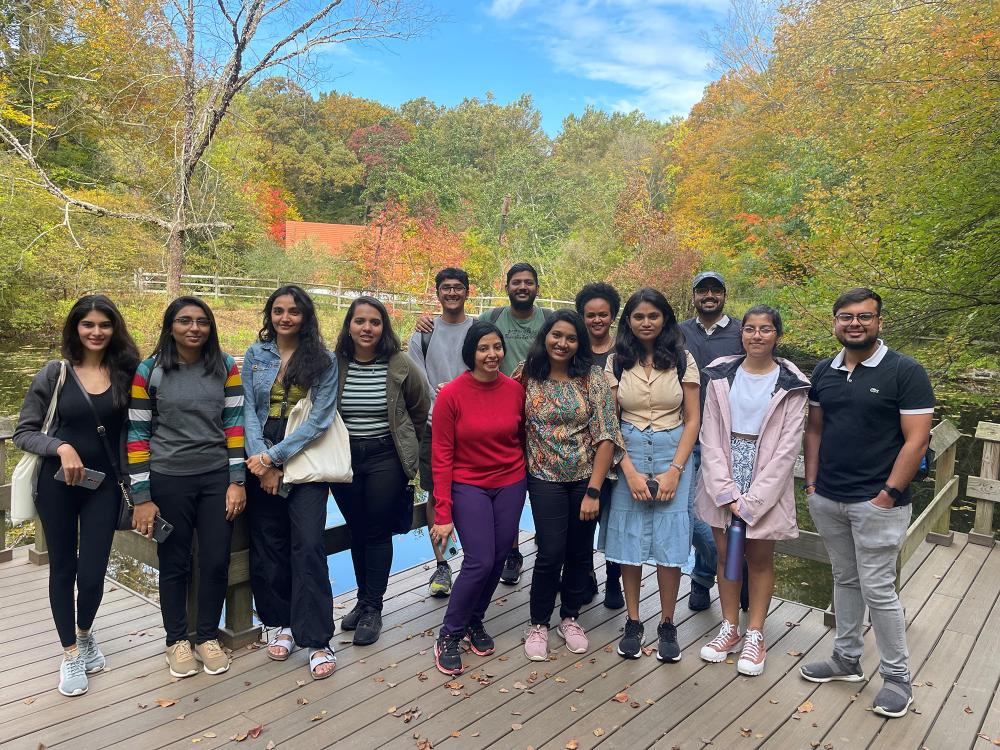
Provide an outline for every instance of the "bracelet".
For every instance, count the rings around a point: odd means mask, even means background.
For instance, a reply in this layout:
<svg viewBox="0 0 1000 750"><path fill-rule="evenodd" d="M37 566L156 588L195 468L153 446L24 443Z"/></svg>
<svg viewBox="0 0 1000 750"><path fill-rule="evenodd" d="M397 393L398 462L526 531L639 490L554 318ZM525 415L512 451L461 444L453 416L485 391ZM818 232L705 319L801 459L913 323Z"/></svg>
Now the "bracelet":
<svg viewBox="0 0 1000 750"><path fill-rule="evenodd" d="M809 483L808 483L803 486L803 490L808 494L809 494L809 490L811 487L814 493L816 489L816 484L815 482L811 482Z"/></svg>
<svg viewBox="0 0 1000 750"><path fill-rule="evenodd" d="M274 463L270 463L270 459L267 453L263 452L257 457L262 465L268 468L272 468ZM265 462L265 458L267 458L269 462Z"/></svg>
<svg viewBox="0 0 1000 750"><path fill-rule="evenodd" d="M671 462L669 466L678 470L679 474L683 474L684 472L684 467L672 462Z"/></svg>

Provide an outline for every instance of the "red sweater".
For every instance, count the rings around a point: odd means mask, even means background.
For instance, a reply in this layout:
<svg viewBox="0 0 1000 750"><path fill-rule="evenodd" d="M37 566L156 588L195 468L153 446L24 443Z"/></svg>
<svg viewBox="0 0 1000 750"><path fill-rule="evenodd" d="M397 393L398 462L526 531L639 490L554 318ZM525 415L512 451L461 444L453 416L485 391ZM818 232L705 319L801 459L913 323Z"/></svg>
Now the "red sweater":
<svg viewBox="0 0 1000 750"><path fill-rule="evenodd" d="M454 482L492 489L508 486L524 478L526 474L524 451L524 415L525 391L518 382L502 374L492 383L479 382L467 371L446 385L438 394L434 405L432 427L432 466L435 502L435 523L440 524L452 523L452 486Z"/></svg>

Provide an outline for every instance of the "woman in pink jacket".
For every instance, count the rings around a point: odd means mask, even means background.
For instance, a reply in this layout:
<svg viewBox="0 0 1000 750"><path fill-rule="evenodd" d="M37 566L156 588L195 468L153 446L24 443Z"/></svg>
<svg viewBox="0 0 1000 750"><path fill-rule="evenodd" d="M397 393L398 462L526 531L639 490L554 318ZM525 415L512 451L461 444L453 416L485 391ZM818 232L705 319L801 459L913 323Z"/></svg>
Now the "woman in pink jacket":
<svg viewBox="0 0 1000 750"><path fill-rule="evenodd" d="M774 586L774 541L798 537L793 480L794 463L800 451L809 381L792 363L773 354L782 334L781 314L767 305L757 305L744 314L741 329L745 355L720 357L702 372L707 379L705 408L701 430L702 464L696 502L697 514L712 527L719 553L718 578L723 621L719 634L701 649L701 659L721 663L743 643L737 668L740 673L753 676L763 673L766 652L762 631ZM745 638L738 631L741 581L728 581L723 574L726 563L726 530L735 514L747 524L745 555L749 577L750 604Z"/></svg>

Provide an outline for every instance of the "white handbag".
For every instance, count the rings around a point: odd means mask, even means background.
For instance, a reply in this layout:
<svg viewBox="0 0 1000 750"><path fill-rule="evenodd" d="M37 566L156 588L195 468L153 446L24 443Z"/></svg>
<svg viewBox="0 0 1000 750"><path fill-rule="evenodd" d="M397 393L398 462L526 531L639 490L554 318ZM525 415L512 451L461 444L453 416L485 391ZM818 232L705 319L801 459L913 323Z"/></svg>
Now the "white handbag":
<svg viewBox="0 0 1000 750"><path fill-rule="evenodd" d="M11 523L16 524L33 519L36 517L35 498L37 491L37 479L43 457L32 453L25 452L12 473L11 488ZM60 372L42 427L42 432L47 434L51 427L55 417L59 394L65 382L67 370L67 363L64 359L61 363Z"/></svg>
<svg viewBox="0 0 1000 750"><path fill-rule="evenodd" d="M294 485L311 482L324 482L347 483L352 481L351 455L348 431L338 410L334 414L334 419L329 428L304 449L286 461L283 468L284 473L283 482ZM285 432L286 436L291 434L309 418L313 405L312 390L305 397L299 400L288 414Z"/></svg>

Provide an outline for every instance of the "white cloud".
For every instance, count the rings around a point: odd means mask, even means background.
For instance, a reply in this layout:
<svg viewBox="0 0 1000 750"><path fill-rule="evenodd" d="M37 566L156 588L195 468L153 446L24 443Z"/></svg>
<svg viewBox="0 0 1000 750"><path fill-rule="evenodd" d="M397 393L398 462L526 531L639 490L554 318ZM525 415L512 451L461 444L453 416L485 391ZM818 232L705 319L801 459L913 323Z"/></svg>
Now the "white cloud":
<svg viewBox="0 0 1000 750"><path fill-rule="evenodd" d="M487 12L496 17L503 19L509 18L516 14L524 4L526 0L492 0Z"/></svg>
<svg viewBox="0 0 1000 750"><path fill-rule="evenodd" d="M614 109L639 109L652 117L662 118L676 114L684 114L701 98L704 86L712 80L711 55L702 47L701 34L721 21L730 0L554 0L529 8L523 0L493 0L491 9L503 6L508 18L514 17L533 32L560 71L592 80L615 84L628 90L619 99L603 101L603 106Z"/></svg>

